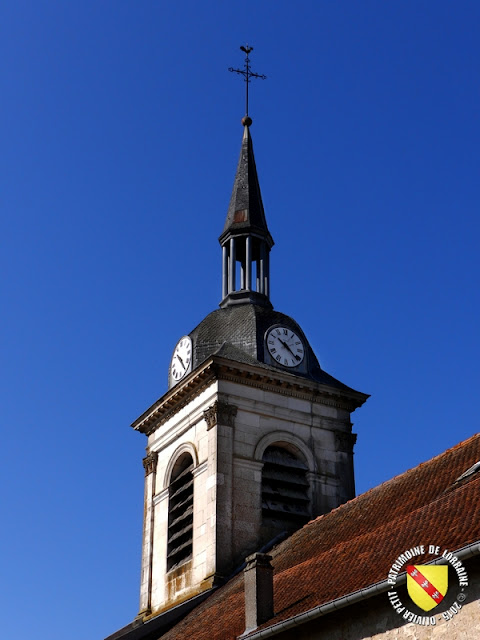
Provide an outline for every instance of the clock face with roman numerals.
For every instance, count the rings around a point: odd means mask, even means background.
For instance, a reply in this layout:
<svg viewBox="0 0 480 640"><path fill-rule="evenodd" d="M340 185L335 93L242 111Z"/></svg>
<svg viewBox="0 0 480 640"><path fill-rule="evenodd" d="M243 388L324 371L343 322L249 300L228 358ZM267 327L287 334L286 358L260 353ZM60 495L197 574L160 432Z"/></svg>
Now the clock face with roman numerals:
<svg viewBox="0 0 480 640"><path fill-rule="evenodd" d="M170 372L173 383L177 382L187 374L191 369L192 342L190 336L183 336L177 344L175 348L171 363Z"/></svg>
<svg viewBox="0 0 480 640"><path fill-rule="evenodd" d="M273 326L268 329L265 340L268 351L273 359L280 365L290 368L296 367L302 363L305 355L305 350L303 341L296 333L289 328L282 326Z"/></svg>

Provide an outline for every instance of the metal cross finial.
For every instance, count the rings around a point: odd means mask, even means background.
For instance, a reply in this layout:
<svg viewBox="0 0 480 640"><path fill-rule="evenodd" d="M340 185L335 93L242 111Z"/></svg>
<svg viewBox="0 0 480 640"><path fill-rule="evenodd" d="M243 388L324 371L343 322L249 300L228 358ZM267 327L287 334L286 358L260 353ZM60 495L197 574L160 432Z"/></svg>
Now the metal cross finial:
<svg viewBox="0 0 480 640"><path fill-rule="evenodd" d="M266 75L262 75L255 73L251 71L250 64L249 53L253 51L253 47L249 47L247 43L246 46L241 46L240 49L245 52L245 67L243 70L239 69L235 69L231 67L228 69L230 72L234 72L243 75L246 83L246 117L248 117L248 107L249 91L248 86L250 82L250 78L254 77L255 78L266 79Z"/></svg>

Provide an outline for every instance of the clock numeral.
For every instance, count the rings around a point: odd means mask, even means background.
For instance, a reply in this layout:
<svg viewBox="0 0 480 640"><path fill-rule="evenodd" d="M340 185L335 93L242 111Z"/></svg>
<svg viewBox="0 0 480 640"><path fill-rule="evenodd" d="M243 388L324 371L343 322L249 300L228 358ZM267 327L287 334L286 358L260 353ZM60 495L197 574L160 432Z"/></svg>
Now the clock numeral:
<svg viewBox="0 0 480 640"><path fill-rule="evenodd" d="M276 329L276 331L277 335L281 335L281 333L280 329Z"/></svg>
<svg viewBox="0 0 480 640"><path fill-rule="evenodd" d="M302 348L298 348L297 351L297 353L299 353L303 354L303 350Z"/></svg>
<svg viewBox="0 0 480 640"><path fill-rule="evenodd" d="M281 362L281 356L279 355L277 355L276 358L277 361L280 362Z"/></svg>
<svg viewBox="0 0 480 640"><path fill-rule="evenodd" d="M295 360L293 360L291 361L292 365L293 366L297 365L296 364Z"/></svg>
<svg viewBox="0 0 480 640"><path fill-rule="evenodd" d="M283 329L284 336L285 335L289 336L288 335L288 331L287 329Z"/></svg>
<svg viewBox="0 0 480 640"><path fill-rule="evenodd" d="M284 359L284 364L287 365L288 365L288 361L285 357Z"/></svg>
<svg viewBox="0 0 480 640"><path fill-rule="evenodd" d="M295 345L300 345L301 343L302 342L299 341L295 342Z"/></svg>
<svg viewBox="0 0 480 640"><path fill-rule="evenodd" d="M274 343L274 341L272 340L268 340L268 344L269 344L273 345Z"/></svg>
<svg viewBox="0 0 480 640"><path fill-rule="evenodd" d="M273 348L270 350L272 354L276 353L276 348Z"/></svg>

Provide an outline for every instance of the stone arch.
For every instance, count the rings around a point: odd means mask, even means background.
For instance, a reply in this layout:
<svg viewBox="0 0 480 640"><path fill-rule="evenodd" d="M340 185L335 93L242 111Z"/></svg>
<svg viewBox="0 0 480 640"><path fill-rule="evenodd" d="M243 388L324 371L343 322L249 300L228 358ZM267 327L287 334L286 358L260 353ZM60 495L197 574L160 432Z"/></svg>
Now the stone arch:
<svg viewBox="0 0 480 640"><path fill-rule="evenodd" d="M198 454L196 448L194 444L190 442L186 442L181 444L175 451L171 457L166 467L163 483L163 489L167 489L169 485L173 470L176 464L183 454L186 453L190 454L193 461L194 468L198 467Z"/></svg>
<svg viewBox="0 0 480 640"><path fill-rule="evenodd" d="M263 539L271 539L282 532L293 532L311 519L314 490L311 479L315 469L315 458L307 445L298 437L286 431L274 431L261 438L256 447L254 456L262 465L261 494L262 513L261 530Z"/></svg>
<svg viewBox="0 0 480 640"><path fill-rule="evenodd" d="M191 560L193 556L193 530L194 508L194 470L198 461L195 448L188 442L178 448L170 460L167 478L168 484L168 514L167 537L167 571L170 571Z"/></svg>
<svg viewBox="0 0 480 640"><path fill-rule="evenodd" d="M303 457L304 461L310 473L316 471L316 464L314 456L309 447L298 437L286 431L274 431L262 437L257 444L255 449L254 456L255 460L262 462L263 456L267 448L272 445L283 446L295 455L299 453Z"/></svg>

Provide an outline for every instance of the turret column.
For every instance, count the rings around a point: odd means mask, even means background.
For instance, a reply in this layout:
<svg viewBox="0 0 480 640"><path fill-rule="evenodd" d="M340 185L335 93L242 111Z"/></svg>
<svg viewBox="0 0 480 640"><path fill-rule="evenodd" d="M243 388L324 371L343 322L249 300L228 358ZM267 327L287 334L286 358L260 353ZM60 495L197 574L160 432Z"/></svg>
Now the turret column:
<svg viewBox="0 0 480 640"><path fill-rule="evenodd" d="M269 299L270 295L270 288L269 283L270 271L270 267L269 252L267 251L265 256L264 267L264 293Z"/></svg>
<svg viewBox="0 0 480 640"><path fill-rule="evenodd" d="M235 238L231 237L230 240L230 247L229 270L229 293L236 291L236 255Z"/></svg>
<svg viewBox="0 0 480 640"><path fill-rule="evenodd" d="M228 294L228 263L229 259L228 252L228 248L226 244L222 248L222 297L225 298Z"/></svg>
<svg viewBox="0 0 480 640"><path fill-rule="evenodd" d="M265 261L266 251L265 242L262 241L260 249L259 272L258 280L259 282L259 287L258 292L261 294L265 294Z"/></svg>
<svg viewBox="0 0 480 640"><path fill-rule="evenodd" d="M245 287L249 292L252 288L252 240L251 236L247 236L246 239L246 280Z"/></svg>

